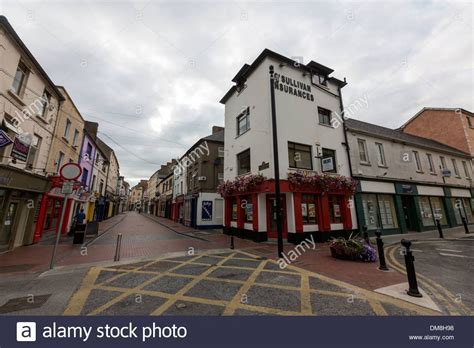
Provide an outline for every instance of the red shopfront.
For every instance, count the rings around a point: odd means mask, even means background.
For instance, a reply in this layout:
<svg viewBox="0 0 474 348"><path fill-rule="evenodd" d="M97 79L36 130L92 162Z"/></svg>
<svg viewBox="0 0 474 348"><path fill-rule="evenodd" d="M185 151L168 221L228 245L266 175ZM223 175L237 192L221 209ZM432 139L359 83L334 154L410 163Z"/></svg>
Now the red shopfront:
<svg viewBox="0 0 474 348"><path fill-rule="evenodd" d="M54 176L49 178L52 183L50 191L42 195L39 212L35 228L33 243L39 242L43 236L49 233L57 233L59 228L60 218L64 201L64 196L61 192L63 181L60 177ZM70 225L71 220L74 215L74 210L77 209L77 203L81 203L86 197L82 195L80 196L73 196L67 200L66 204L65 219L62 228L61 233L66 234ZM80 189L80 184L74 187L75 190Z"/></svg>
<svg viewBox="0 0 474 348"><path fill-rule="evenodd" d="M312 235L316 241L324 241L334 236L346 235L353 230L351 207L351 192L336 189L324 191L302 185L295 186L287 180L281 180L281 202L284 239L296 244ZM266 180L249 190L225 196L224 233L236 235L243 238L251 239L258 242L277 237L276 213L275 180Z"/></svg>

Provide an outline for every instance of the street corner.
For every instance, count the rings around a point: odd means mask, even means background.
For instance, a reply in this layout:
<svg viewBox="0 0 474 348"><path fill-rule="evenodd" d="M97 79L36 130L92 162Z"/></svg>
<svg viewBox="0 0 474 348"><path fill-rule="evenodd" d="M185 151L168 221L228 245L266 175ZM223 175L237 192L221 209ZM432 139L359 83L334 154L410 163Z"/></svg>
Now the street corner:
<svg viewBox="0 0 474 348"><path fill-rule="evenodd" d="M80 287L71 298L63 314L68 315L207 315L213 316L250 315L321 316L330 315L435 315L436 312L386 295L380 294L293 266L288 266L282 269L276 261L268 259L243 251L231 251L215 253L210 252L197 255L157 259L113 266L91 268L84 278Z"/></svg>
<svg viewBox="0 0 474 348"><path fill-rule="evenodd" d="M409 287L408 283L394 284L393 286L377 289L377 292L383 293L436 310L442 314L456 316L473 315L474 301L472 294L472 285L464 280L470 278L469 269L462 266L470 260L474 246L469 240L441 240L427 240L414 242L411 251L414 257L415 276L422 298L406 296L406 291ZM386 251L388 267L407 277L407 269L405 263L405 249L398 245L390 245Z"/></svg>

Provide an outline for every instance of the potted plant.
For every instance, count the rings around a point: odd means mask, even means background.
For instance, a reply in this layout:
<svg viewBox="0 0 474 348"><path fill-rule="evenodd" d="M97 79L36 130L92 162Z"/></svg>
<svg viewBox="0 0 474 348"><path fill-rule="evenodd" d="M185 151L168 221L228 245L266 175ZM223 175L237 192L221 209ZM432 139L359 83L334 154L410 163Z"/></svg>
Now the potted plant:
<svg viewBox="0 0 474 348"><path fill-rule="evenodd" d="M358 260L366 262L375 262L377 258L375 249L361 239L351 234L348 238L341 237L333 238L329 246L331 253L332 257L339 259L356 261Z"/></svg>

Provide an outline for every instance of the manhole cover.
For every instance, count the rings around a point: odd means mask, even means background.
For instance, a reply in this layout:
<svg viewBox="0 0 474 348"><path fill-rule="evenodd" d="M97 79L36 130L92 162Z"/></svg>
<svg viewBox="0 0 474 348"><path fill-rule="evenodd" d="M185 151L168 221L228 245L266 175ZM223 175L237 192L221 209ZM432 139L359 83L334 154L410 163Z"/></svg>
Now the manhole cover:
<svg viewBox="0 0 474 348"><path fill-rule="evenodd" d="M31 309L40 308L49 298L52 294L44 294L46 295L29 296L11 299L4 304L4 305L0 307L0 314L2 314Z"/></svg>

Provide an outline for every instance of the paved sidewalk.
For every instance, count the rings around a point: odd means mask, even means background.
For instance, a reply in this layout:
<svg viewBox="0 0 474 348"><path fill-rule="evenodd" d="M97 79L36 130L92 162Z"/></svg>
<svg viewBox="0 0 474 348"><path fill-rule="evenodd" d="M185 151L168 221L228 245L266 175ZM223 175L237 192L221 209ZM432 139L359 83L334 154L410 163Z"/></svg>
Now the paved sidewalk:
<svg viewBox="0 0 474 348"><path fill-rule="evenodd" d="M243 251L231 251L223 253L207 253L198 255L152 260L116 266L92 268L84 279L81 287L72 297L64 314L69 315L269 315L284 315L288 316L313 315L437 315L438 313L428 309L364 289L315 273L291 266L281 270L277 263Z"/></svg>
<svg viewBox="0 0 474 348"><path fill-rule="evenodd" d="M413 241L427 240L434 239L439 239L439 233L437 229L429 231L421 232L413 232L404 234L388 235L381 235L385 245L398 244L400 243L401 239L407 239ZM455 239L467 237L472 236L470 237L474 238L474 225L468 225L469 230L471 234L466 234L463 226L460 226L452 228L443 228L443 235L445 239ZM371 241L375 244L375 237L371 237Z"/></svg>

